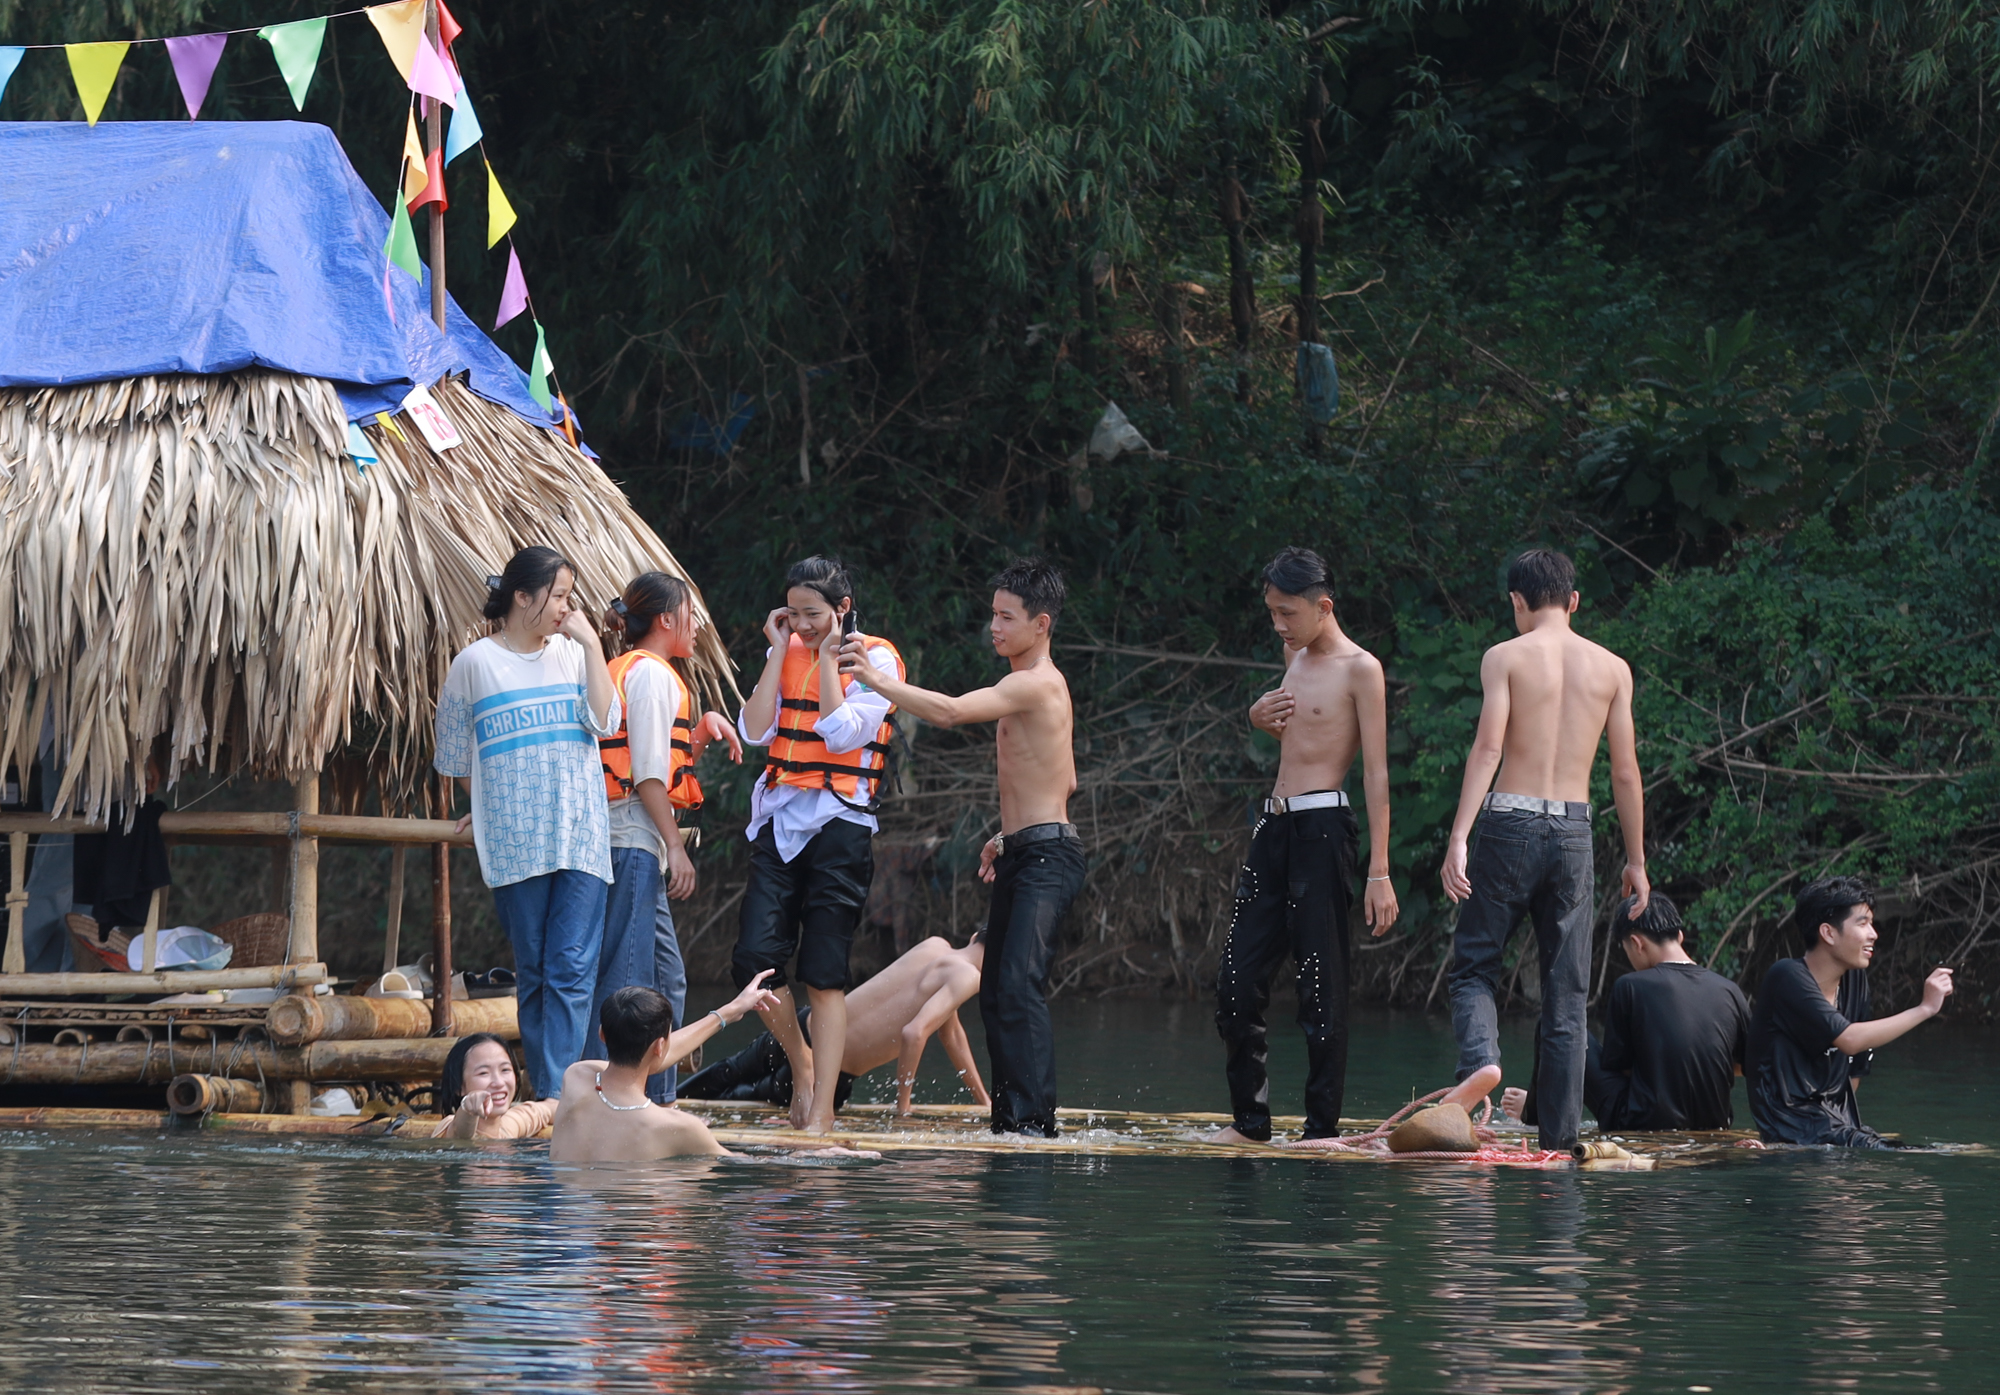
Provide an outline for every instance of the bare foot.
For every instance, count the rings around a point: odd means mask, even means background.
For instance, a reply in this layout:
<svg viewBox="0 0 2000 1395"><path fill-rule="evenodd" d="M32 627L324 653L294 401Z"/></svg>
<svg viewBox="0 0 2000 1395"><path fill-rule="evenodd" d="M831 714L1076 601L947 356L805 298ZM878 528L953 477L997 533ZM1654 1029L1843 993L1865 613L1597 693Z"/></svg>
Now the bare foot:
<svg viewBox="0 0 2000 1395"><path fill-rule="evenodd" d="M1444 1096L1439 1103L1458 1104L1469 1112L1476 1103L1487 1096L1501 1084L1502 1072L1498 1065L1487 1065L1479 1069Z"/></svg>
<svg viewBox="0 0 2000 1395"><path fill-rule="evenodd" d="M820 1135L835 1132L836 1122L832 1115L821 1117L811 1117L801 1126L801 1131L809 1134Z"/></svg>
<svg viewBox="0 0 2000 1395"><path fill-rule="evenodd" d="M1251 1139L1241 1134L1231 1126L1227 1126L1207 1136L1202 1141L1209 1143L1230 1145L1241 1144L1261 1145L1267 1141Z"/></svg>
<svg viewBox="0 0 2000 1395"><path fill-rule="evenodd" d="M1519 1087L1509 1087L1502 1092L1502 1113L1507 1117L1521 1121L1525 1106L1526 1090Z"/></svg>
<svg viewBox="0 0 2000 1395"><path fill-rule="evenodd" d="M802 1082L795 1077L791 1103L789 1110L789 1123L794 1130L804 1130L809 1120L813 1096L813 1088L810 1080Z"/></svg>

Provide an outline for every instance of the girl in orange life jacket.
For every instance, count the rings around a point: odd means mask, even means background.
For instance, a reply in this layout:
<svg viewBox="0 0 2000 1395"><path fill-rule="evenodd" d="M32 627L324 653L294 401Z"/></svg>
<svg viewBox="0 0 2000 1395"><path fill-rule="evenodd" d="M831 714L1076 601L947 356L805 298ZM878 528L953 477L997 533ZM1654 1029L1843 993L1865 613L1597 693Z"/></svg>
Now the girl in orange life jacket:
<svg viewBox="0 0 2000 1395"><path fill-rule="evenodd" d="M686 975L667 897L686 900L694 891L696 877L678 822L681 812L698 809L702 798L693 767L710 740L723 739L740 762L742 748L724 716L711 712L695 718L692 689L668 661L692 656L700 625L688 585L681 579L655 570L635 578L604 615L605 625L622 638L621 651L608 667L625 718L618 731L598 743L609 814L611 856L615 877L606 900L604 932L598 964L592 1022L611 993L628 986L652 987L668 998L678 1024L685 1013ZM675 1098L676 1073L671 1069L648 1079L648 1094L662 1104Z"/></svg>
<svg viewBox="0 0 2000 1395"><path fill-rule="evenodd" d="M770 646L762 673L738 721L745 743L768 747L766 769L754 788L748 835L752 854L731 975L741 987L767 968L778 971L765 986L777 990L778 1004L761 1016L792 1064L794 1088L791 1110L793 1127L831 1130L846 1032L845 998L851 941L871 884L874 811L891 732L891 704L861 679L840 676L837 656L853 609L852 582L837 561L811 556L787 573L786 605L771 611L764 629ZM812 1043L806 1044L784 967L797 950L796 978L808 989ZM904 671L900 656L889 641L864 636L868 664L897 677Z"/></svg>

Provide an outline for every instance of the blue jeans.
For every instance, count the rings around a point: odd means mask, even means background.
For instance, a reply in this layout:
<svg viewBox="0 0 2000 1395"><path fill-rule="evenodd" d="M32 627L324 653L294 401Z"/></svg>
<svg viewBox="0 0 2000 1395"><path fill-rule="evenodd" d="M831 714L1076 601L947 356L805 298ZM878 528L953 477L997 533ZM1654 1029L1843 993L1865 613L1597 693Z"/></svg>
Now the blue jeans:
<svg viewBox="0 0 2000 1395"><path fill-rule="evenodd" d="M687 975L668 898L666 883L662 877L656 895L653 945L654 987L668 999L672 1007L676 1028L686 1024ZM678 1095L678 1067L670 1066L665 1072L649 1078L647 1086L649 1097L662 1104L672 1102Z"/></svg>
<svg viewBox="0 0 2000 1395"><path fill-rule="evenodd" d="M1587 1037L1585 1022L1594 902L1591 825L1588 819L1509 810L1483 810L1479 816L1467 870L1472 892L1458 915L1449 980L1453 1022L1459 1049L1458 1080L1500 1060L1495 992L1508 941L1524 917L1532 921L1538 949L1541 979L1541 1013L1538 1033L1537 1116L1542 1148L1566 1150L1575 1143L1580 1125L1586 1069Z"/></svg>
<svg viewBox="0 0 2000 1395"><path fill-rule="evenodd" d="M614 880L607 892L594 995L586 1035L589 1050L596 1051L603 1004L615 991L632 986L654 987L654 903L662 882L660 862L652 850L630 847L612 847L611 854Z"/></svg>
<svg viewBox="0 0 2000 1395"><path fill-rule="evenodd" d="M515 959L519 1024L530 1084L523 1098L559 1098L565 1070L584 1056L603 931L608 885L594 874L563 869L493 889L496 911L509 936Z"/></svg>

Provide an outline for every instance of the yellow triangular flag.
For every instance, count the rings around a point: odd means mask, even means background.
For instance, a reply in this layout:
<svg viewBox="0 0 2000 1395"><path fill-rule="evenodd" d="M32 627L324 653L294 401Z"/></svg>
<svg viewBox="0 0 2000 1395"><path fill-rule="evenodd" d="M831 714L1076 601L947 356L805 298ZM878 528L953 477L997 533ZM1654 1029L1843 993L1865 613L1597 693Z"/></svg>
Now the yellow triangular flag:
<svg viewBox="0 0 2000 1395"><path fill-rule="evenodd" d="M406 83L410 79L418 43L425 37L425 0L396 0L396 2L369 7L365 12L378 31L393 62Z"/></svg>
<svg viewBox="0 0 2000 1395"><path fill-rule="evenodd" d="M516 221L516 214L503 192L488 162L488 177L489 219L488 244L490 249L506 234Z"/></svg>
<svg viewBox="0 0 2000 1395"><path fill-rule="evenodd" d="M405 163L403 180L404 202L412 205L427 186L428 176L425 153L419 139L412 108L408 118L404 154Z"/></svg>
<svg viewBox="0 0 2000 1395"><path fill-rule="evenodd" d="M64 45L74 80L89 124L95 125L107 100L129 46L126 42L98 42Z"/></svg>

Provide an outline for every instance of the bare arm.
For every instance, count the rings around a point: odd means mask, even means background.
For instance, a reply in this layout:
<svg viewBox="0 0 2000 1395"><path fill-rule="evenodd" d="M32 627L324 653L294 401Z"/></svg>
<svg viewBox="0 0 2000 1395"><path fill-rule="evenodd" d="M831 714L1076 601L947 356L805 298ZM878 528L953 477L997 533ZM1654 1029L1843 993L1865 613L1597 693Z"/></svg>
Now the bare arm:
<svg viewBox="0 0 2000 1395"><path fill-rule="evenodd" d="M843 672L860 675L865 683L902 709L933 725L943 727L996 721L1011 714L1030 710L1038 696L1032 683L1011 672L992 686L955 697L914 686L885 671L869 666L862 645L857 638L842 649L840 665Z"/></svg>
<svg viewBox="0 0 2000 1395"><path fill-rule="evenodd" d="M1389 875L1389 845L1390 817L1386 722L1386 683L1380 663L1370 656L1353 692L1361 740L1364 788L1370 836L1370 854L1364 894L1364 914L1374 936L1384 935L1399 917L1399 907Z"/></svg>
<svg viewBox="0 0 2000 1395"><path fill-rule="evenodd" d="M928 1040L949 1019L955 1022L959 999L948 984L936 992L927 1000L914 1018L902 1028L896 1078L898 1090L897 1113L906 1114L910 1111L912 1091L917 1068Z"/></svg>
<svg viewBox="0 0 2000 1395"><path fill-rule="evenodd" d="M662 869L667 881L669 898L686 901L696 890L696 873L674 814L669 793L664 782L654 777L638 783L635 792L665 843L665 861Z"/></svg>
<svg viewBox="0 0 2000 1395"><path fill-rule="evenodd" d="M1607 721L1612 787L1626 853L1626 864L1622 878L1624 892L1637 900L1628 918L1635 919L1644 911L1650 899L1650 888L1645 866L1644 837L1643 776L1637 759L1635 727L1631 707L1633 685L1629 667L1620 661L1620 678Z"/></svg>
<svg viewBox="0 0 2000 1395"><path fill-rule="evenodd" d="M616 701L616 695L598 635L589 618L580 610L570 612L561 626L561 632L575 640L583 650L585 661L585 688L590 714L599 733L609 735L615 730L612 719Z"/></svg>
<svg viewBox="0 0 2000 1395"><path fill-rule="evenodd" d="M777 995L761 986L774 970L767 970L757 975L733 1000L720 1008L705 1013L695 1021L671 1033L668 1039L669 1049L668 1065L673 1065L685 1058L722 1028L725 1023L733 1022L752 1011L764 1011L777 1005Z"/></svg>
<svg viewBox="0 0 2000 1395"><path fill-rule="evenodd" d="M1925 981L1923 997L1919 1005L1889 1017L1851 1024L1833 1043L1836 1048L1851 1055L1878 1048L1896 1040L1913 1028L1937 1014L1953 990L1952 970L1941 967L1932 971Z"/></svg>
<svg viewBox="0 0 2000 1395"><path fill-rule="evenodd" d="M769 732L775 723L781 692L781 676L790 636L789 611L782 607L769 613L764 631L770 644L764 668L743 710L742 727L746 739L754 739L760 733Z"/></svg>
<svg viewBox="0 0 2000 1395"><path fill-rule="evenodd" d="M961 1021L955 1010L939 1030L938 1036L961 1081L971 1093L978 1105L988 1108L991 1104L991 1098L981 1078L976 1060Z"/></svg>
<svg viewBox="0 0 2000 1395"><path fill-rule="evenodd" d="M1450 834L1442 876L1445 891L1452 901L1463 901L1471 894L1467 870L1467 842L1485 796L1490 789L1504 755L1504 744L1510 712L1510 696L1506 659L1498 646L1488 650L1481 664L1483 705L1475 737L1468 755L1459 804Z"/></svg>

